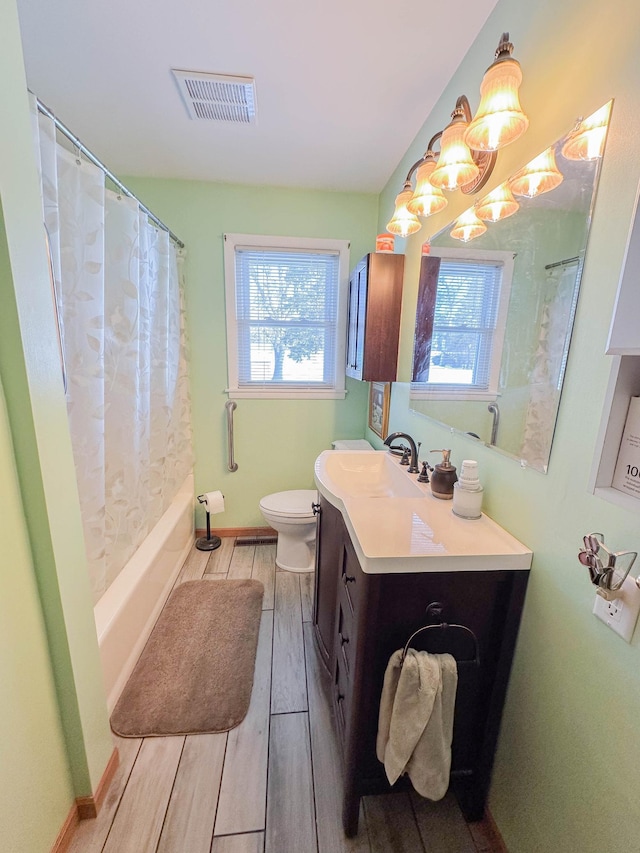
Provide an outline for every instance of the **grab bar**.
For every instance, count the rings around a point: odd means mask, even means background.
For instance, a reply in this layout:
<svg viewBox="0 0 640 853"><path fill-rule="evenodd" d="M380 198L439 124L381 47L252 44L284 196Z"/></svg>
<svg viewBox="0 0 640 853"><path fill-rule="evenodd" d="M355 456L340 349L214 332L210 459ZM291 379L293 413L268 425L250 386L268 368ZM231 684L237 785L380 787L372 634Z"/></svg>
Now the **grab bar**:
<svg viewBox="0 0 640 853"><path fill-rule="evenodd" d="M227 416L228 451L228 470L234 472L238 470L238 465L234 459L234 444L233 421L233 412L237 407L236 401L228 400L225 405Z"/></svg>
<svg viewBox="0 0 640 853"><path fill-rule="evenodd" d="M500 417L499 407L496 403L492 403L488 405L488 410L493 416L493 423L491 431L490 445L494 446L496 443Z"/></svg>

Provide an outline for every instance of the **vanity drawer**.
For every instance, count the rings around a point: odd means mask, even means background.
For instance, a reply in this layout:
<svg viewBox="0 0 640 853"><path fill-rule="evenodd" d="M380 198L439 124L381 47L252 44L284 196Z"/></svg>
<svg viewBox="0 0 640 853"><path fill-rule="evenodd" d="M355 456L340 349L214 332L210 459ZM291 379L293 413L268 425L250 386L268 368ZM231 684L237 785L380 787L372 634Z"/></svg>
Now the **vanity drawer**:
<svg viewBox="0 0 640 853"><path fill-rule="evenodd" d="M346 731L350 705L350 685L341 655L337 655L335 663L334 696L334 703L339 734L344 743L346 735Z"/></svg>
<svg viewBox="0 0 640 853"><path fill-rule="evenodd" d="M350 541L348 540L343 543L341 558L339 587L346 595L346 600L352 614L355 612L358 602L361 584L359 578L361 572L357 558Z"/></svg>
<svg viewBox="0 0 640 853"><path fill-rule="evenodd" d="M347 677L353 672L355 653L355 643L354 622L352 613L347 598L347 593L341 589L338 598L337 626L336 637L336 657L340 657L341 663L344 667Z"/></svg>

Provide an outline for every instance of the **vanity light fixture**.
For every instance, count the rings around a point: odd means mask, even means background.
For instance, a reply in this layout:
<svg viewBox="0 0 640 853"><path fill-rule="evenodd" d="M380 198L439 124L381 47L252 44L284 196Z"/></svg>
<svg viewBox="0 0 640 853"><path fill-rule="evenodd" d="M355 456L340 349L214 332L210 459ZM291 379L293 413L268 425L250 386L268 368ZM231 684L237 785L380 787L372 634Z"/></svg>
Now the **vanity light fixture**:
<svg viewBox="0 0 640 853"><path fill-rule="evenodd" d="M611 102L609 102L587 118L579 121L562 148L562 155L568 160L595 160L602 156L608 126Z"/></svg>
<svg viewBox="0 0 640 853"><path fill-rule="evenodd" d="M509 32L503 34L495 54L495 61L486 71L480 87L481 99L476 115L471 122L465 134L465 141L469 148L478 151L496 151L515 141L528 129L529 121L520 105L518 90L522 82L522 73L519 63L512 58L513 45L509 40Z"/></svg>
<svg viewBox="0 0 640 853"><path fill-rule="evenodd" d="M504 182L477 203L475 208L477 216L482 220L497 222L510 216L516 213L520 206L509 187L508 182Z"/></svg>
<svg viewBox="0 0 640 853"><path fill-rule="evenodd" d="M436 155L432 151L428 150L423 161L417 170L416 181L416 188L407 206L408 210L417 216L427 217L443 210L447 206L448 201L441 189L431 184L430 177L437 165Z"/></svg>
<svg viewBox="0 0 640 853"><path fill-rule="evenodd" d="M464 141L465 134L471 117L468 102L465 96L461 96L458 100L452 115L452 120L442 133L441 148L437 166L430 177L430 181L434 187L453 191L475 181L480 176L480 168L474 161L471 151Z"/></svg>
<svg viewBox="0 0 640 853"><path fill-rule="evenodd" d="M519 63L511 58L513 48L508 33L503 33L497 49L495 61L485 73L481 86L481 100L477 115L473 118L468 99L464 94L458 98L448 126L432 138L423 157L411 166L402 190L396 198L396 205L393 216L386 229L390 232L405 237L419 230L421 223L417 216L426 217L443 210L447 202L442 190L452 191L459 188L465 195L478 192L488 181L495 165L498 150L518 138L528 128L528 119L519 105L518 88L522 79ZM416 190L411 192L411 178L417 169ZM434 152L433 145L441 137L440 152Z"/></svg>
<svg viewBox="0 0 640 853"><path fill-rule="evenodd" d="M465 242L469 242L487 232L487 227L477 216L473 206L461 214L456 221L450 233L451 237Z"/></svg>
<svg viewBox="0 0 640 853"><path fill-rule="evenodd" d="M554 189L562 183L564 177L556 164L554 149L550 147L531 161L512 178L508 182L511 190L514 194L531 198Z"/></svg>
<svg viewBox="0 0 640 853"><path fill-rule="evenodd" d="M391 221L387 224L386 229L389 233L405 237L417 232L421 227L421 223L416 215L407 209L408 202L412 199L413 193L410 179L408 178L404 185L403 189L397 196L395 202L395 209Z"/></svg>

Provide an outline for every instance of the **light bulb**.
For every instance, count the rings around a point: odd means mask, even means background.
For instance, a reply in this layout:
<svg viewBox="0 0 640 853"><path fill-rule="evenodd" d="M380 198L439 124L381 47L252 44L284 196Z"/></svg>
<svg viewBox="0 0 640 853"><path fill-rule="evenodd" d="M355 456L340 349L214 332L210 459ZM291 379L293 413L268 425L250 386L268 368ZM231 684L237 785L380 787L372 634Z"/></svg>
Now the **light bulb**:
<svg viewBox="0 0 640 853"><path fill-rule="evenodd" d="M496 59L485 73L480 87L481 99L476 115L470 123L465 135L465 142L471 149L481 151L494 151L504 147L519 138L528 128L529 120L520 105L518 91L522 81L522 74L519 63L510 57L514 46L509 42L509 34L504 32L496 53Z"/></svg>
<svg viewBox="0 0 640 853"><path fill-rule="evenodd" d="M450 233L450 236L463 242L468 242L484 234L487 230L486 225L477 217L473 207L465 211L456 221L453 228Z"/></svg>
<svg viewBox="0 0 640 853"><path fill-rule="evenodd" d="M514 194L531 198L554 189L563 181L563 176L556 164L553 148L549 148L531 161L508 182L511 190Z"/></svg>
<svg viewBox="0 0 640 853"><path fill-rule="evenodd" d="M562 155L568 160L595 160L602 156L608 125L610 110L610 102L587 118L580 122L576 129L571 133L562 148Z"/></svg>
<svg viewBox="0 0 640 853"><path fill-rule="evenodd" d="M407 204L413 195L410 182L406 181L404 188L396 197L394 214L391 220L386 227L388 232L398 235L402 237L406 237L416 232L421 228L421 224L416 215L410 212L407 208Z"/></svg>
<svg viewBox="0 0 640 853"><path fill-rule="evenodd" d="M473 181L479 174L479 168L473 161L470 150L464 141L464 135L467 125L462 116L455 113L452 121L443 132L441 140L441 149L437 165L430 177L431 184L435 187L452 191Z"/></svg>
<svg viewBox="0 0 640 853"><path fill-rule="evenodd" d="M476 206L476 214L481 219L496 222L506 218L516 213L520 205L515 199L506 181L478 202Z"/></svg>
<svg viewBox="0 0 640 853"><path fill-rule="evenodd" d="M415 215L425 217L438 213L446 207L448 202L441 189L433 186L430 181L430 177L436 167L436 160L432 153L428 152L423 163L418 167L416 179L416 188L407 206L408 210Z"/></svg>

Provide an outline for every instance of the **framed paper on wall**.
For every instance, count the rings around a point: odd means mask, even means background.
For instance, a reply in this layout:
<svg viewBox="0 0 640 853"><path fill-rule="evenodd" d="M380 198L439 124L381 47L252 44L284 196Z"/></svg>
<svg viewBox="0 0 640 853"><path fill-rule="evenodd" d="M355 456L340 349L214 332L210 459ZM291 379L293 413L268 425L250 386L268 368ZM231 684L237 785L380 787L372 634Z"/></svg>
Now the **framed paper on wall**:
<svg viewBox="0 0 640 853"><path fill-rule="evenodd" d="M390 387L391 383L384 383L372 382L370 386L369 409L369 426L380 438L385 439L388 433L388 427L390 396Z"/></svg>

